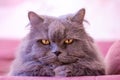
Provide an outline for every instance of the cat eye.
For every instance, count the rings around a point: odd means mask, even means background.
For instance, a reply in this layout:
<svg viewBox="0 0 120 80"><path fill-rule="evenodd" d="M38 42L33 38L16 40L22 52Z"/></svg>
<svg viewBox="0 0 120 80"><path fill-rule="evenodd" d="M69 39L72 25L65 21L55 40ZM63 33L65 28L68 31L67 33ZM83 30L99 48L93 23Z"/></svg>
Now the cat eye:
<svg viewBox="0 0 120 80"><path fill-rule="evenodd" d="M73 43L73 39L67 39L63 42L66 44L70 44Z"/></svg>
<svg viewBox="0 0 120 80"><path fill-rule="evenodd" d="M45 45L49 45L50 43L50 41L48 40L43 39L38 41Z"/></svg>

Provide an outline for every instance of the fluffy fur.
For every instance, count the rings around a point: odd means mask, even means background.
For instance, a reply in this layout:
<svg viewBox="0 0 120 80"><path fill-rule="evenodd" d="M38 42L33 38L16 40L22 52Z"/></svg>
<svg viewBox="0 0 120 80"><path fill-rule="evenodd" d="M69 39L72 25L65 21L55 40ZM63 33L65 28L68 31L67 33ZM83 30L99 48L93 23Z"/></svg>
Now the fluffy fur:
<svg viewBox="0 0 120 80"><path fill-rule="evenodd" d="M26 36L22 42L21 46L18 52L18 54L12 66L10 71L10 75L19 76L82 76L103 75L105 74L104 65L98 52L95 45L93 40L86 32L84 28L83 24L85 13L85 9L81 9L74 15L61 17L55 18L57 17L41 16L33 12L29 12L28 15L29 21L30 19L31 28L30 33ZM46 39L50 41L50 44L48 45L44 45L39 41L43 39ZM70 44L64 44L64 41L67 39L73 39L73 42ZM61 54L57 55L54 53L56 52L59 51L60 53Z"/></svg>

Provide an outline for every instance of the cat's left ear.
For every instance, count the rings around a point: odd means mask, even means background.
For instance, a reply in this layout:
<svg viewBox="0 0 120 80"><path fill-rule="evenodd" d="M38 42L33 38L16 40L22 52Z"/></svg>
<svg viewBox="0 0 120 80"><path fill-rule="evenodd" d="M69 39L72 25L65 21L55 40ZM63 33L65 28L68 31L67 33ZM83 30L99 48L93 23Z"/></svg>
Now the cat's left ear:
<svg viewBox="0 0 120 80"><path fill-rule="evenodd" d="M75 14L71 20L74 22L76 22L80 24L82 24L84 20L85 13L85 9L83 8L81 9Z"/></svg>
<svg viewBox="0 0 120 80"><path fill-rule="evenodd" d="M39 24L39 23L43 23L44 21L44 19L39 16L39 15L34 12L30 11L29 13L28 11L28 17L31 25L34 25L32 26Z"/></svg>

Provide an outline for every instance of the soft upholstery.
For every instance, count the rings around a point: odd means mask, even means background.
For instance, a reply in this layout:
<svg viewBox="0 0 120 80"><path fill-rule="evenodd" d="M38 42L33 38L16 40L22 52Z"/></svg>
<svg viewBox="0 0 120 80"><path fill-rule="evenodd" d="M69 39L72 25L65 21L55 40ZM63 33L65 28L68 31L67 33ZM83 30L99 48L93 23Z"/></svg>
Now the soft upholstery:
<svg viewBox="0 0 120 80"><path fill-rule="evenodd" d="M105 63L106 61L106 68L107 66L106 70L107 74L120 74L120 41L116 41L110 48L108 51L108 52L106 56Z"/></svg>
<svg viewBox="0 0 120 80"><path fill-rule="evenodd" d="M108 75L106 76L88 76L74 77L66 77L68 78L62 77L25 77L11 76L0 76L0 80L120 80L120 75L114 75L110 76L112 75Z"/></svg>
<svg viewBox="0 0 120 80"><path fill-rule="evenodd" d="M0 39L0 75L5 75L9 70L10 65L12 61L13 60L15 55L14 55L18 45L19 45L19 40L14 40L4 39Z"/></svg>

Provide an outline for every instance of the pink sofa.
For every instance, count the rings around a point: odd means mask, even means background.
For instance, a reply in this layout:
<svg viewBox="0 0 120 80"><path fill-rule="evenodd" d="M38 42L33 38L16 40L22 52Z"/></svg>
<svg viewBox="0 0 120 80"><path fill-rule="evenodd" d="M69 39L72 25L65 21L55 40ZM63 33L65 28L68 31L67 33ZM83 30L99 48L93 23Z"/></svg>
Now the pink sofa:
<svg viewBox="0 0 120 80"><path fill-rule="evenodd" d="M0 77L1 75L0 80L39 80L37 79L41 80L43 79L47 80L51 79L52 80L61 80L59 79L66 80L80 80L78 79L83 80L118 80L118 77L120 80L120 76L119 75L117 76L112 76L114 77L108 76L89 76L79 77L63 78L48 78L38 77L40 78L36 77L15 77L5 76L9 70L11 62L13 61L15 52L17 48L18 44L19 46L20 40L12 40L4 39L0 39ZM106 42L104 41L99 41L95 42L97 43L100 50L103 54L105 56L109 48L113 43L113 41Z"/></svg>
<svg viewBox="0 0 120 80"><path fill-rule="evenodd" d="M14 58L14 54L16 50L19 43L19 40L12 40L4 39L0 39L0 75L5 75L9 70L10 65L12 61Z"/></svg>
<svg viewBox="0 0 120 80"><path fill-rule="evenodd" d="M74 77L66 77L68 78L62 77L24 77L10 76L2 76L1 75L0 80L120 80L120 75L111 75L113 76L107 75L109 76L88 76Z"/></svg>

